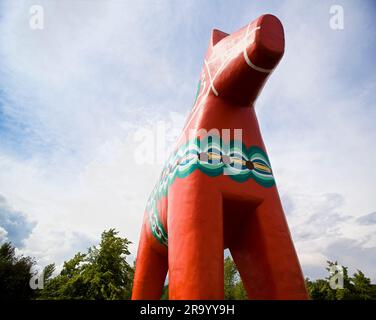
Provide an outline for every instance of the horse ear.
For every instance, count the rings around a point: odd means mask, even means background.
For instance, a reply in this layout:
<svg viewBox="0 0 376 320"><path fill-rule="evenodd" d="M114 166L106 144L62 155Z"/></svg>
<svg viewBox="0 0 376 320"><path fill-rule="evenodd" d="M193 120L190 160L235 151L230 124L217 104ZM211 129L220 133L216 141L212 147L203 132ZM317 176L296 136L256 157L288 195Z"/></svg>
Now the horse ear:
<svg viewBox="0 0 376 320"><path fill-rule="evenodd" d="M228 34L226 33L217 29L213 29L212 31L211 38L211 44L213 48L218 42L224 38L230 34Z"/></svg>

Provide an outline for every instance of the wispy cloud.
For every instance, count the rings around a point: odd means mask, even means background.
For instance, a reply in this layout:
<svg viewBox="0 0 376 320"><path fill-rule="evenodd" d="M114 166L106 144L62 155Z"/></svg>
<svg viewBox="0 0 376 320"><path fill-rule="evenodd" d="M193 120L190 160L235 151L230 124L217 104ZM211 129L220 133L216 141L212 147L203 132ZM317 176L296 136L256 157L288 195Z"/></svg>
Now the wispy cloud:
<svg viewBox="0 0 376 320"><path fill-rule="evenodd" d="M168 127L168 146L182 126L182 120L192 105L199 72L212 27L231 32L263 13L275 13L284 23L286 36L286 54L257 102L257 113L299 255L306 275L319 276L324 274L325 259L335 259L354 268L363 268L376 279L376 274L367 255L376 247L375 225L370 223L373 216L365 217L364 213L375 211L376 152L374 146L376 131L374 127L376 80L372 58L376 52L375 26L373 21L374 5L370 2L335 1L345 8L345 29L337 32L329 28L329 2L310 4L300 1L280 1L245 3L241 1L206 3L199 1L176 4L170 1L75 1L39 1L45 11L45 29L34 31L29 28L29 8L35 1L2 1L0 23L0 190L12 210L24 213L29 220L38 222L25 243L24 252L35 255L43 264L55 261L59 264L77 250L84 250L106 228L115 227L134 242L132 250L135 254L145 201L159 173L160 164L138 164L133 157L138 144L133 133L141 128L154 130L159 121L165 122ZM1 224L0 238L8 235ZM347 258L354 254L357 260Z"/></svg>
<svg viewBox="0 0 376 320"><path fill-rule="evenodd" d="M375 225L376 223L376 212L373 212L366 215L361 216L356 220L359 224L364 225Z"/></svg>
<svg viewBox="0 0 376 320"><path fill-rule="evenodd" d="M24 240L28 238L32 231L35 226L35 223L28 220L24 214L9 207L5 198L0 194L0 243L8 241L12 242L16 246L20 248L24 247Z"/></svg>

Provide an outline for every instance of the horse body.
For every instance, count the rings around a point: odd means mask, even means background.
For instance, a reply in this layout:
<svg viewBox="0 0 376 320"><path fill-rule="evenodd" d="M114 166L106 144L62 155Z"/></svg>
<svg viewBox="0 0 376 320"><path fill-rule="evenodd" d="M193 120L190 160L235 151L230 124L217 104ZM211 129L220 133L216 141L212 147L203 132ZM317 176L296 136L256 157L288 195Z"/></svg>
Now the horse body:
<svg viewBox="0 0 376 320"><path fill-rule="evenodd" d="M284 54L284 39L283 28L279 20L271 15L263 15L240 30L230 35L214 29L205 59L194 106L177 144L177 148L167 162L147 204L139 245L132 299L160 299L167 272L169 272L169 299L224 299L224 275L223 264L225 247L230 250L250 299L306 299L307 295L301 270L285 217L270 164L262 138L254 109L254 103L270 74Z"/></svg>

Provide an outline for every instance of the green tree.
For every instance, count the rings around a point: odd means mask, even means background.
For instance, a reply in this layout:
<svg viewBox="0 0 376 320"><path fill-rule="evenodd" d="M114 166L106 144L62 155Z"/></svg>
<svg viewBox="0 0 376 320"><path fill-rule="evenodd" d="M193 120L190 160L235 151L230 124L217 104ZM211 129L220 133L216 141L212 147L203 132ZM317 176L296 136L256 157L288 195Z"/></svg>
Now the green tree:
<svg viewBox="0 0 376 320"><path fill-rule="evenodd" d="M352 281L354 285L354 293L356 297L362 300L376 300L376 291L375 286L371 284L371 280L364 275L364 273L359 270L357 270L357 272L353 274Z"/></svg>
<svg viewBox="0 0 376 320"><path fill-rule="evenodd" d="M343 288L332 289L329 282L332 274L324 279L319 279L312 281L307 278L306 281L306 285L311 299L316 300L365 300L376 299L376 291L375 286L371 284L371 280L368 278L359 270L351 277L349 276L347 267L342 267ZM328 266L326 269L330 272L334 265L337 269L339 263L328 261Z"/></svg>
<svg viewBox="0 0 376 320"><path fill-rule="evenodd" d="M248 296L243 284L244 283L240 280L235 284L234 291L234 299L237 300L248 300Z"/></svg>
<svg viewBox="0 0 376 320"><path fill-rule="evenodd" d="M229 256L225 258L224 265L224 291L225 299L228 300L232 300L235 298L234 295L234 286L235 288L237 270L235 265L232 259Z"/></svg>
<svg viewBox="0 0 376 320"><path fill-rule="evenodd" d="M235 264L231 257L225 257L224 266L224 291L226 300L244 300L248 299L246 291L240 278Z"/></svg>
<svg viewBox="0 0 376 320"><path fill-rule="evenodd" d="M39 299L94 299L98 300L109 299L129 299L131 294L134 270L125 259L130 253L128 249L130 242L125 238L121 238L113 228L102 233L101 241L98 247L94 246L88 249L88 252L84 254L79 252L70 260L65 262L63 268L58 276L51 278L54 269L54 265L49 265L45 269L48 273L47 275L44 289L40 291Z"/></svg>
<svg viewBox="0 0 376 320"><path fill-rule="evenodd" d="M314 300L326 300L327 298L327 294L330 289L330 287L328 281L323 279L317 279L316 281L312 281L308 278L306 278L306 286L310 297Z"/></svg>
<svg viewBox="0 0 376 320"><path fill-rule="evenodd" d="M162 294L160 299L163 300L169 300L169 289L168 285L167 285L163 287Z"/></svg>
<svg viewBox="0 0 376 320"><path fill-rule="evenodd" d="M17 299L21 300L30 299L34 296L34 290L31 289L29 282L31 278L34 274L31 270L35 263L35 262L32 258L23 256L16 256L14 247L9 242L3 244L0 248L0 300L13 300Z"/></svg>

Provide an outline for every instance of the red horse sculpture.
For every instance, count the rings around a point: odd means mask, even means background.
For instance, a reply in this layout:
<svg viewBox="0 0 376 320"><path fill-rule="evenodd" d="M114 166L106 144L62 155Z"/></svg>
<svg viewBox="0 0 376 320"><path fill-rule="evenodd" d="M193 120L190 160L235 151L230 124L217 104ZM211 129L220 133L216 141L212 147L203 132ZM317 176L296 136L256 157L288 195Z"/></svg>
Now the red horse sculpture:
<svg viewBox="0 0 376 320"><path fill-rule="evenodd" d="M139 244L132 299L160 299L167 272L169 272L169 299L224 299L224 249L229 248L250 299L307 299L307 294L302 273L285 217L254 110L254 103L267 79L284 54L284 34L282 25L278 19L271 15L264 15L231 35L218 30L213 30L209 47L206 54L195 103L176 148L163 170L161 176L148 201Z"/></svg>

